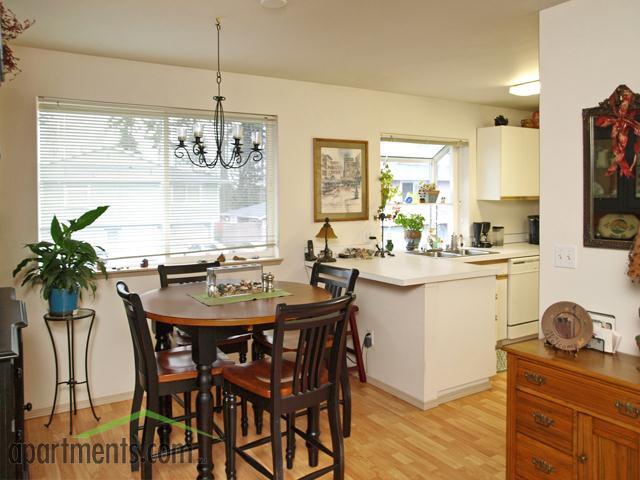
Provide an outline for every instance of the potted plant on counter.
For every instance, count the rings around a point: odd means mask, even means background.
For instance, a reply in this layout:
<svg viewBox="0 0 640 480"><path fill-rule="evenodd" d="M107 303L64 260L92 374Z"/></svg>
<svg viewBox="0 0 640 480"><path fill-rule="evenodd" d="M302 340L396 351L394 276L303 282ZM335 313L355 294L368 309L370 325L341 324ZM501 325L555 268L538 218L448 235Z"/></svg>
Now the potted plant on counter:
<svg viewBox="0 0 640 480"><path fill-rule="evenodd" d="M412 251L416 249L420 242L425 221L424 215L418 214L413 214L407 215L400 213L395 217L395 223L403 227L404 231L404 236L406 243L406 247L407 251Z"/></svg>
<svg viewBox="0 0 640 480"><path fill-rule="evenodd" d="M420 203L436 203L438 197L440 193L436 184L437 183L427 183L421 182L418 193L420 198Z"/></svg>
<svg viewBox="0 0 640 480"><path fill-rule="evenodd" d="M83 290L90 290L94 295L97 288L96 281L96 270L101 271L106 277L107 273L104 262L98 255L96 249L102 250L102 247L94 247L90 243L71 238L73 234L91 225L107 210L108 206L102 206L85 213L76 219L70 220L68 224L62 223L54 215L50 229L52 242L44 241L25 245L33 254L22 260L13 271L14 278L22 272L23 277L22 285L40 285L43 298L49 301L49 311L51 315L65 316L71 313L77 308L78 298Z"/></svg>

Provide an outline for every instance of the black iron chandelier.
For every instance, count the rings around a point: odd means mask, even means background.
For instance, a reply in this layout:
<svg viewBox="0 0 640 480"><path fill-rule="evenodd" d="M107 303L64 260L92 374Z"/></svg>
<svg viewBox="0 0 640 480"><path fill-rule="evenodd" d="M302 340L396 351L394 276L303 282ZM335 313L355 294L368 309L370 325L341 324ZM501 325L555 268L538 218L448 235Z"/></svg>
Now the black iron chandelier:
<svg viewBox="0 0 640 480"><path fill-rule="evenodd" d="M203 138L204 129L200 123L196 123L193 128L191 145L187 145L187 133L184 127L179 129L178 138L179 143L174 152L175 157L182 159L186 156L194 166L213 168L219 164L226 169L242 168L250 160L257 162L263 160L263 153L260 147L262 143L262 132L253 132L251 136L252 149L243 157L242 145L243 129L240 124L234 126L232 132L233 139L231 157L225 160L222 152L225 136L225 129L224 112L222 103L225 99L221 94L221 84L222 78L220 66L220 38L221 24L220 19L216 17L217 41L217 75L216 79L218 92L217 96L213 97L216 103L213 122L216 152L213 158L207 156L206 145Z"/></svg>

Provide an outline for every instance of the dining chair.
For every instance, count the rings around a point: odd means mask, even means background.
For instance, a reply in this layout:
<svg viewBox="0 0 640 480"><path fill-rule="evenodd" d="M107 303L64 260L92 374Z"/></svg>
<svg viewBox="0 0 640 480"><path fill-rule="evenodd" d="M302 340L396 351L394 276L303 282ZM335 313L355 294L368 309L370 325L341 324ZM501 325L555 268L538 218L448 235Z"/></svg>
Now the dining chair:
<svg viewBox="0 0 640 480"><path fill-rule="evenodd" d="M359 272L357 269L350 269L329 265L325 263L314 263L310 279L310 285L323 287L335 298L354 291ZM351 432L351 418L352 414L351 393L349 373L346 362L346 353L352 349L345 347L344 365L341 371L341 386L343 410L343 433L345 438L349 437ZM257 331L253 333L252 354L252 360L258 359L270 354L274 334L270 331ZM346 335L352 337L355 352L360 347L355 314L358 308L354 305L351 311L348 330ZM284 343L285 351L295 351L298 340L294 331L286 336ZM262 413L259 408L253 404L255 429L259 435L261 433L263 424ZM331 340L330 336L329 345Z"/></svg>
<svg viewBox="0 0 640 480"><path fill-rule="evenodd" d="M220 267L220 262L216 261L214 262L189 264L163 265L158 266L161 288L165 288L172 284L182 284L200 282L206 281L206 272L209 267ZM247 361L248 343L252 336L251 333L239 333L228 338L219 340L217 345L220 350L227 354L238 353L240 363L244 363ZM190 345L191 341L188 334L178 328L177 327L174 336L174 343L178 345Z"/></svg>
<svg viewBox="0 0 640 480"><path fill-rule="evenodd" d="M288 469L293 468L296 447L295 442L296 434L305 439L309 452L309 465L313 467L318 465L318 449L333 458L331 465L319 469L303 478L309 479L333 472L333 478L342 480L344 476L344 452L339 410L339 385L344 364L345 332L354 296L349 294L328 301L310 304L294 305L279 304L277 308L270 359L259 359L246 364L223 367L224 421L226 435L226 471L228 480L236 480L235 458L237 454L265 477L277 480L284 479L283 469L281 420L284 416L286 424L286 465ZM253 403L270 414L270 436L259 439L240 446L236 446L236 396ZM319 425L320 405L326 402L331 436L331 450L321 443L319 437ZM271 443L273 471L271 472L246 451L267 443ZM287 352L284 347L285 334L295 332L299 340L294 352ZM308 423L306 433L295 426L296 412L307 410ZM326 348L329 337L333 338L330 348Z"/></svg>
<svg viewBox="0 0 640 480"><path fill-rule="evenodd" d="M117 292L124 304L133 345L136 379L131 410L130 435L132 452L131 471L138 471L141 467L141 478L152 479L152 460L197 448L197 443L193 442L191 421L195 416L191 409L191 392L198 389L196 365L192 361L191 346L182 346L156 352L153 346L145 313L138 295L130 292L126 284L120 280L116 286ZM153 415L144 415L144 425L140 428L139 423L143 397L146 392L146 411L160 414L160 397L180 394L184 396L184 415L170 417L171 422L185 422L185 441L183 445L171 448L161 448L156 452L152 452L155 429L168 423ZM223 365L235 365L219 350L218 359L212 366L211 373L215 385L222 385L221 373ZM221 442L224 434L214 422L214 431L220 437L213 442ZM242 416L246 419L246 403L241 403ZM143 430L142 441L139 437L139 430Z"/></svg>

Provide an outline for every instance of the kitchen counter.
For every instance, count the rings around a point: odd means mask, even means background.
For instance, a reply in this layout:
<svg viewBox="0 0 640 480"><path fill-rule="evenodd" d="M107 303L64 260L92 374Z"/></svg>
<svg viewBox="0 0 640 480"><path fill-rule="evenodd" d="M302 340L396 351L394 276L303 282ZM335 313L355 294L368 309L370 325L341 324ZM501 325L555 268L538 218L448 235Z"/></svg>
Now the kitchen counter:
<svg viewBox="0 0 640 480"><path fill-rule="evenodd" d="M464 263L475 262L485 260L507 260L513 258L532 256L538 256L540 251L539 246L527 243L513 243L511 244L505 244L504 246L488 248L479 248L482 250L497 252L492 254L472 257L463 257L448 259L446 260L461 261Z"/></svg>

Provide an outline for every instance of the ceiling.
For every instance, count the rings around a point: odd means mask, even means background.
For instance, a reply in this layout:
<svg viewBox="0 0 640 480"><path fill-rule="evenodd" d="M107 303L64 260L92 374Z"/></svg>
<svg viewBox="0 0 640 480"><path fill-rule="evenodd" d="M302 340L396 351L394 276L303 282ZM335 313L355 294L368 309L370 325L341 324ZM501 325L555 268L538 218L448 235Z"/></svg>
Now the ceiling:
<svg viewBox="0 0 640 480"><path fill-rule="evenodd" d="M537 107L539 97L516 97L508 94L507 86L538 78L538 10L560 3L564 0L292 0L285 8L276 10L263 8L258 0L3 0L21 18L36 19L36 24L14 43L19 45L175 65L215 69L216 52L214 17L222 18L222 70L227 71L467 101L500 106L531 109Z"/></svg>

